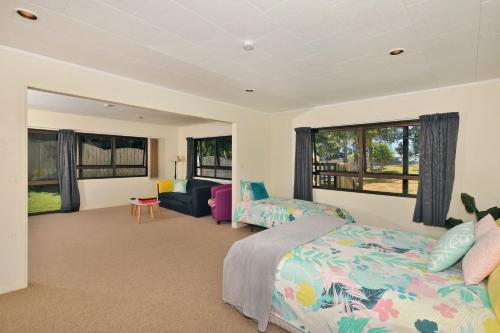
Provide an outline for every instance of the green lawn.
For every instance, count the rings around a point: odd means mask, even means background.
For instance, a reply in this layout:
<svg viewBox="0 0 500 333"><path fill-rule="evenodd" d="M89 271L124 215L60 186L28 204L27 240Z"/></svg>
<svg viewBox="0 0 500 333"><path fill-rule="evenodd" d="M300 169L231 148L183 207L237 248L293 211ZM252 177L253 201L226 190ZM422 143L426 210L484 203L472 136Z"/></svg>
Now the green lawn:
<svg viewBox="0 0 500 333"><path fill-rule="evenodd" d="M385 173L402 173L402 166L400 165L385 165L382 171L380 172ZM409 173L412 174L418 174L419 170L419 165L417 164L410 164L409 167Z"/></svg>
<svg viewBox="0 0 500 333"><path fill-rule="evenodd" d="M57 186L34 186L29 188L28 195L28 213L30 214L61 210L61 200Z"/></svg>
<svg viewBox="0 0 500 333"><path fill-rule="evenodd" d="M368 178L364 178L363 188L364 190L373 191L395 193L401 193L402 189L402 180L392 179ZM418 181L410 180L408 188L410 194L417 194L418 186Z"/></svg>
<svg viewBox="0 0 500 333"><path fill-rule="evenodd" d="M400 193L402 188L402 180L392 179L368 178L364 178L364 189L374 191L387 192ZM380 173L402 173L402 165L386 165ZM418 181L409 180L409 194L416 194L418 189ZM419 170L419 164L409 164L409 174L418 174Z"/></svg>

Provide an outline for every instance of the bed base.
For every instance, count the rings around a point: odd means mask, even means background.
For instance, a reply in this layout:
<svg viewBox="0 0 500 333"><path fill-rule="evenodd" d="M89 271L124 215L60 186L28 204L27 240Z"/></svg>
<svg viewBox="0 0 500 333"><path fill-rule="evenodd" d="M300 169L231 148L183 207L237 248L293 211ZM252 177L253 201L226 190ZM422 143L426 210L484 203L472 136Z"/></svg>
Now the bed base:
<svg viewBox="0 0 500 333"><path fill-rule="evenodd" d="M255 225L250 223L243 222L241 223L245 223L245 224L250 227L250 231L252 232L256 232L268 229L265 227L263 227L259 225Z"/></svg>
<svg viewBox="0 0 500 333"><path fill-rule="evenodd" d="M271 313L269 321L270 322L274 324L291 333L304 333L304 331L299 329L280 318Z"/></svg>
<svg viewBox="0 0 500 333"><path fill-rule="evenodd" d="M275 315L271 312L269 322L291 333L304 333L304 331L299 329L280 318ZM230 306L239 311L241 315L242 315L246 318L251 320L255 322L256 326L258 324L257 323L254 319L247 316L243 314L241 307L235 306L223 300L223 303Z"/></svg>

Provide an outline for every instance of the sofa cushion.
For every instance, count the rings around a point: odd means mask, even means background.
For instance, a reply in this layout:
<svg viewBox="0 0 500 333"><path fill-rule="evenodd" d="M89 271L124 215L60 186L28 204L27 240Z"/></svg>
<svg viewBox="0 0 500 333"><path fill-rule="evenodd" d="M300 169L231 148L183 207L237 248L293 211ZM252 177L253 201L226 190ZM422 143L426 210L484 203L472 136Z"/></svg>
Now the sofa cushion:
<svg viewBox="0 0 500 333"><path fill-rule="evenodd" d="M181 203L185 205L186 205L190 206L192 202L192 197L190 194L184 193L172 192L168 192L166 193L160 193L159 198L161 201Z"/></svg>
<svg viewBox="0 0 500 333"><path fill-rule="evenodd" d="M190 194L192 193L192 189L196 187L213 186L220 185L219 183L211 181L199 179L189 179L188 182L186 190L186 192Z"/></svg>

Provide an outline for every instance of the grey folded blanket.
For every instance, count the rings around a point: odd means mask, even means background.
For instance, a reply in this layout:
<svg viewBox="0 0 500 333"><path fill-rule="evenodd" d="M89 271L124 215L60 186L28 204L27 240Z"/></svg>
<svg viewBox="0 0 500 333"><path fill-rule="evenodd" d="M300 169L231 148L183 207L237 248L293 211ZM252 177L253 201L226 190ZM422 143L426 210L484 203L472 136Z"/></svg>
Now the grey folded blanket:
<svg viewBox="0 0 500 333"><path fill-rule="evenodd" d="M276 267L285 254L296 247L311 241L346 223L346 220L336 217L325 215L310 215L299 218L293 223L283 224L258 233L236 242L232 246L224 259L223 280L223 300L239 309L245 315L257 321L259 331L264 332L267 328L272 306L272 295L274 291Z"/></svg>

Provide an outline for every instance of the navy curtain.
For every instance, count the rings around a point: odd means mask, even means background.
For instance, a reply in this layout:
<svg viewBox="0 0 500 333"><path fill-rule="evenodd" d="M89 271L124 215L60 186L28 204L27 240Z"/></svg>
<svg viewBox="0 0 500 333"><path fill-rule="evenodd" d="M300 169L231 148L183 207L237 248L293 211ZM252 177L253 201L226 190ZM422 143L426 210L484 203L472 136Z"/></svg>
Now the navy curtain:
<svg viewBox="0 0 500 333"><path fill-rule="evenodd" d="M307 127L295 128L296 136L295 159L294 193L294 199L298 199L310 201L313 201L312 190L312 156L313 152L312 147L312 133L311 128Z"/></svg>
<svg viewBox="0 0 500 333"><path fill-rule="evenodd" d="M79 211L80 205L80 198L77 179L76 160L76 136L74 131L70 130L59 130L58 135L58 177L61 200L61 212L72 212Z"/></svg>
<svg viewBox="0 0 500 333"><path fill-rule="evenodd" d="M417 196L417 200L413 220L415 222L420 222L426 225L443 227L445 223L451 201L455 172L455 162L456 150L459 126L459 113L447 113L443 114L424 115L420 117L421 127L419 149L420 150L419 185Z"/></svg>
<svg viewBox="0 0 500 333"><path fill-rule="evenodd" d="M188 137L187 139L186 137L187 143L187 156L186 161L187 165L186 174L186 179L193 179L195 174L196 160L196 151L195 142L194 138L190 137Z"/></svg>

